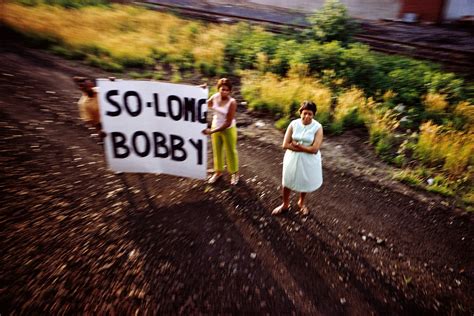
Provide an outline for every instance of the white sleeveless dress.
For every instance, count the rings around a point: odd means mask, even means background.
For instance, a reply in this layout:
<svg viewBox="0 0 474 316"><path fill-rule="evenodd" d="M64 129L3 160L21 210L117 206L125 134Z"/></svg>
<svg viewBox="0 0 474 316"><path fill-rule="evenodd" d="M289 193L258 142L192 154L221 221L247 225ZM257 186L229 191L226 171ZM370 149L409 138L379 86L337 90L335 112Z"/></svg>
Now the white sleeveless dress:
<svg viewBox="0 0 474 316"><path fill-rule="evenodd" d="M322 160L320 150L315 154L313 154L302 152L297 152L287 149L284 156L283 163L282 185L285 187L297 192L311 192L316 190L323 184L322 169ZM316 133L321 126L321 124L314 119L310 124L306 125L303 124L301 119L296 119L291 122L290 125L293 131L292 138L295 141L305 146L309 146L313 143Z"/></svg>

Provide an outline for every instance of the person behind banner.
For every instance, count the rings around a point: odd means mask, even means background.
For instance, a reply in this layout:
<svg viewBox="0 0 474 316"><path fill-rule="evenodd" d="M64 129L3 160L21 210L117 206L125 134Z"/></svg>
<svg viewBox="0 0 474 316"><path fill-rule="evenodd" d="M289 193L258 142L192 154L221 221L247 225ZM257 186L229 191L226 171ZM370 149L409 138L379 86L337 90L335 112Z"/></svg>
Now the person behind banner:
<svg viewBox="0 0 474 316"><path fill-rule="evenodd" d="M82 77L76 77L78 76L72 78L82 92L82 95L78 102L79 112L80 118L88 124L96 128L100 135L102 132L98 101L98 92L97 88L93 79Z"/></svg>
<svg viewBox="0 0 474 316"><path fill-rule="evenodd" d="M214 173L207 182L212 184L221 178L224 168L224 162L223 157L225 152L228 172L231 174L231 185L236 185L239 180L239 176L238 172L239 166L237 148L237 131L235 115L236 115L237 103L235 99L231 97L232 83L226 78L221 78L217 84L218 91L207 100L208 108L213 110L214 114L211 126L211 128L207 128L201 132L206 135L211 135L213 151Z"/></svg>
<svg viewBox="0 0 474 316"><path fill-rule="evenodd" d="M323 130L322 125L313 118L317 111L316 105L312 102L308 101L304 101L299 110L300 118L292 121L286 131L282 146L286 150L283 161L282 184L282 195L283 203L272 211L272 215L277 215L289 209L289 200L291 191L299 192L299 196L298 205L303 215L307 215L309 210L305 203L305 198L308 192L316 191L322 184L323 180L320 148L323 140Z"/></svg>

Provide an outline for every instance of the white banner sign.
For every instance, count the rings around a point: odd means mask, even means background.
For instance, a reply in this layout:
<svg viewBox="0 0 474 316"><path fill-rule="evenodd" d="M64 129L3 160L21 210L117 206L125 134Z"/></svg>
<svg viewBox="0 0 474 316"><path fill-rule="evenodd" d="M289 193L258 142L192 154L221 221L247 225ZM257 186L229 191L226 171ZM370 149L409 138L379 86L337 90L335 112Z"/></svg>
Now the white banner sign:
<svg viewBox="0 0 474 316"><path fill-rule="evenodd" d="M207 164L207 137L200 132L207 127L206 119L208 90L195 86L147 81L137 81L125 80L111 81L107 79L99 79L97 84L99 88L99 102L102 126L107 135L104 140L105 151L109 167L113 171L129 172L163 173L200 179L205 179Z"/></svg>

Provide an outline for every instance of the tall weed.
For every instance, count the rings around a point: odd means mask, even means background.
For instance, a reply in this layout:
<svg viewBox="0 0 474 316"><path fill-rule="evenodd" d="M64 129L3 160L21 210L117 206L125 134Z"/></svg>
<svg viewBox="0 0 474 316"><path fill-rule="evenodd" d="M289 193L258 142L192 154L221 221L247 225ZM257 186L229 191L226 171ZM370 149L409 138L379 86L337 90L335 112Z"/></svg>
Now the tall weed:
<svg viewBox="0 0 474 316"><path fill-rule="evenodd" d="M43 4L50 5L55 5L65 7L63 8L75 9L86 6L102 6L110 4L108 0L18 0L15 2L28 6L35 6Z"/></svg>
<svg viewBox="0 0 474 316"><path fill-rule="evenodd" d="M423 102L424 105L426 110L430 112L444 112L447 108L449 104L446 100L446 96L441 94L435 93L429 93L424 97Z"/></svg>
<svg viewBox="0 0 474 316"><path fill-rule="evenodd" d="M456 105L454 109L453 113L462 119L465 124L465 129L469 130L474 131L474 105L466 101L463 101Z"/></svg>
<svg viewBox="0 0 474 316"><path fill-rule="evenodd" d="M290 76L282 78L270 73L263 74L253 71L247 71L242 73L242 94L249 102L249 106L254 109L265 110L285 116L295 116L299 105L305 100L311 100L317 104L317 119L324 122L328 120L331 104L331 93L329 89L321 84L314 78L303 76L298 70L292 69Z"/></svg>
<svg viewBox="0 0 474 316"><path fill-rule="evenodd" d="M469 131L461 132L444 128L431 122L425 122L420 128L420 133L418 142L415 148L415 156L426 164L433 166L439 166L452 176L457 177L461 176L468 168L468 166L473 166L474 162L474 131Z"/></svg>
<svg viewBox="0 0 474 316"><path fill-rule="evenodd" d="M337 99L337 103L336 107L334 111L334 123L340 125L344 127L354 127L363 124L363 122L359 116L359 109L363 109L366 103L366 99L362 90L356 88L352 88L339 95Z"/></svg>
<svg viewBox="0 0 474 316"><path fill-rule="evenodd" d="M22 6L12 3L8 3L4 6L5 10L2 20L8 26L23 33L33 34L37 37L41 37L45 34L50 34L69 49L82 51L86 56L93 55L100 59L105 55L114 63L126 67L147 67L153 65L157 56L161 61L176 63L178 67L193 67L211 69L207 72L218 72L223 69L224 57L224 40L231 31L232 26L203 25L196 22L189 22L171 15L132 6L113 5L109 7L85 7L78 10L68 10L58 6L51 6L39 5L35 7ZM97 51L89 51L87 47L97 47Z"/></svg>

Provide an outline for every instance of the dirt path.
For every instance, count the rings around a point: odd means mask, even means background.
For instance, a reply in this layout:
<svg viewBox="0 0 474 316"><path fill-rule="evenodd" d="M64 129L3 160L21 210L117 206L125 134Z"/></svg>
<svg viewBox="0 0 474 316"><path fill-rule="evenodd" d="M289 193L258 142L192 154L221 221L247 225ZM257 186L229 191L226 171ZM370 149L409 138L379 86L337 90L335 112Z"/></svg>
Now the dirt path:
<svg viewBox="0 0 474 316"><path fill-rule="evenodd" d="M283 151L279 147L282 135L268 126L256 128L254 119L240 112L239 150L243 180L237 188L230 189L225 181L211 187L200 181L163 175L115 174L107 170L98 138L79 121L76 104L79 95L70 79L72 75L81 74L102 77L106 73L11 43L0 50L0 197L0 248L0 314L89 312L99 314L106 312L152 314L242 313L281 314L404 314L411 313L472 314L474 310L474 235L471 216L456 211L439 198L412 190L389 180L387 167L377 163L361 137L354 133L336 138L327 138L323 149L325 182L322 189L309 196L310 216L304 217L292 211L280 217L269 216L278 201Z"/></svg>

